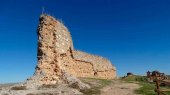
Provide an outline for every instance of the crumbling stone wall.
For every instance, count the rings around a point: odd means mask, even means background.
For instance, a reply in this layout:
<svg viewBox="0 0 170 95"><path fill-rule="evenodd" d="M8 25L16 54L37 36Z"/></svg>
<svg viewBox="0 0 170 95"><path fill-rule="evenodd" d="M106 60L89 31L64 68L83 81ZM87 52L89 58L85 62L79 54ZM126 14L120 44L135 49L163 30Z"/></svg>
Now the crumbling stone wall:
<svg viewBox="0 0 170 95"><path fill-rule="evenodd" d="M70 33L66 27L60 22L51 16L45 14L40 16L40 20L37 33L38 35L38 55L37 53L38 63L36 69L35 76L43 75L44 77L41 78L42 83L45 84L53 84L58 82L63 79L61 79L62 73L63 71L77 77L90 77L95 78L114 79L116 76L116 71L115 67L113 67L110 61L102 57L91 55L84 52L74 50L73 45L72 39Z"/></svg>
<svg viewBox="0 0 170 95"><path fill-rule="evenodd" d="M114 79L116 76L116 68L112 66L111 62L108 60L102 57L94 55L79 51L75 50L73 52L73 56L76 62L77 60L78 64L79 62L83 62L83 64L91 64L93 72L93 76L92 74L91 77L99 78L110 79ZM78 76L81 77L81 75Z"/></svg>

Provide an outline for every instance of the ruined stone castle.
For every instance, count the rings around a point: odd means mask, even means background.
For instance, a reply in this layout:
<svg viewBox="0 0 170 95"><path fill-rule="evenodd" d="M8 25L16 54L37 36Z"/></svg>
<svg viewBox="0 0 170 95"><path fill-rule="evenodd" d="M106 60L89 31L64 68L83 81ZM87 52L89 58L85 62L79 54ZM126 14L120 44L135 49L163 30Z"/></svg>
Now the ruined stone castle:
<svg viewBox="0 0 170 95"><path fill-rule="evenodd" d="M44 14L40 16L38 30L37 29L38 39L38 55L37 53L38 62L34 76L39 76L41 75L40 81L44 84L54 84L62 80L63 72L69 73L71 76L80 77L100 78L105 79L114 79L116 76L116 71L115 67L113 67L110 61L102 57L93 55L83 52L74 49L72 39L70 33L66 27L59 21L54 18L54 17Z"/></svg>

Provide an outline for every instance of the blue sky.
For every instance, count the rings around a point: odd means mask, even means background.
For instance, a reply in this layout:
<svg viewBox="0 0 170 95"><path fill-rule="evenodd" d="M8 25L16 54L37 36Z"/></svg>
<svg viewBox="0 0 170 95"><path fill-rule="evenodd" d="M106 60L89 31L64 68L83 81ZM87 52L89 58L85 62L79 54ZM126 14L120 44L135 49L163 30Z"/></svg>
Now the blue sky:
<svg viewBox="0 0 170 95"><path fill-rule="evenodd" d="M125 75L128 72L132 72L136 74L144 75L148 70L159 70L166 73L166 74L170 74L170 0L1 0L0 3L0 78L0 83L15 82L22 81L31 76L34 72L35 65L37 64L36 53L37 55L37 38L36 31L38 23L38 19L42 11L42 7L44 7L45 12L63 21L70 31L72 35L73 40L75 49L77 49L98 55L103 56L111 60L111 61L117 68L118 75L121 76Z"/></svg>

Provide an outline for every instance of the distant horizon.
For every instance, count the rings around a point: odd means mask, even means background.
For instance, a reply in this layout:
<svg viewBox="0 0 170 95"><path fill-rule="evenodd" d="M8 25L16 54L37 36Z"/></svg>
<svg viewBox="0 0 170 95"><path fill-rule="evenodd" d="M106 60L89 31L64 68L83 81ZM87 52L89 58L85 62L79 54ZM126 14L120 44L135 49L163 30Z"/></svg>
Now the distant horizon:
<svg viewBox="0 0 170 95"><path fill-rule="evenodd" d="M110 60L117 70L117 76L125 76L127 72L131 72L138 75L145 75L148 70L151 71L158 70L170 76L170 11L170 1L146 0L137 1L135 0L128 1L104 0L95 1L87 0L75 0L71 1L65 0L55 0L51 1L29 0L28 1L18 0L13 1L11 0L6 0L0 2L0 29L1 33L0 38L0 77L1 75L0 83L13 83L23 81L32 76L35 70L35 67L37 63L37 32L36 32L39 20L39 17L42 13L42 11L51 15L58 19L62 20L64 24L69 30L73 39L74 49L84 51L88 53L97 55L102 56Z"/></svg>

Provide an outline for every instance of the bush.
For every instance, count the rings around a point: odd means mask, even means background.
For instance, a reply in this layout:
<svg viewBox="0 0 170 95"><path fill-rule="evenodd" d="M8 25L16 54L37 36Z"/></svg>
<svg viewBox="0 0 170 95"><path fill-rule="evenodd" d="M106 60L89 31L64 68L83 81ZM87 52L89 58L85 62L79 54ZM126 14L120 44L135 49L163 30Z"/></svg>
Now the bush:
<svg viewBox="0 0 170 95"><path fill-rule="evenodd" d="M11 90L26 90L26 86L15 86L17 87L12 87Z"/></svg>

